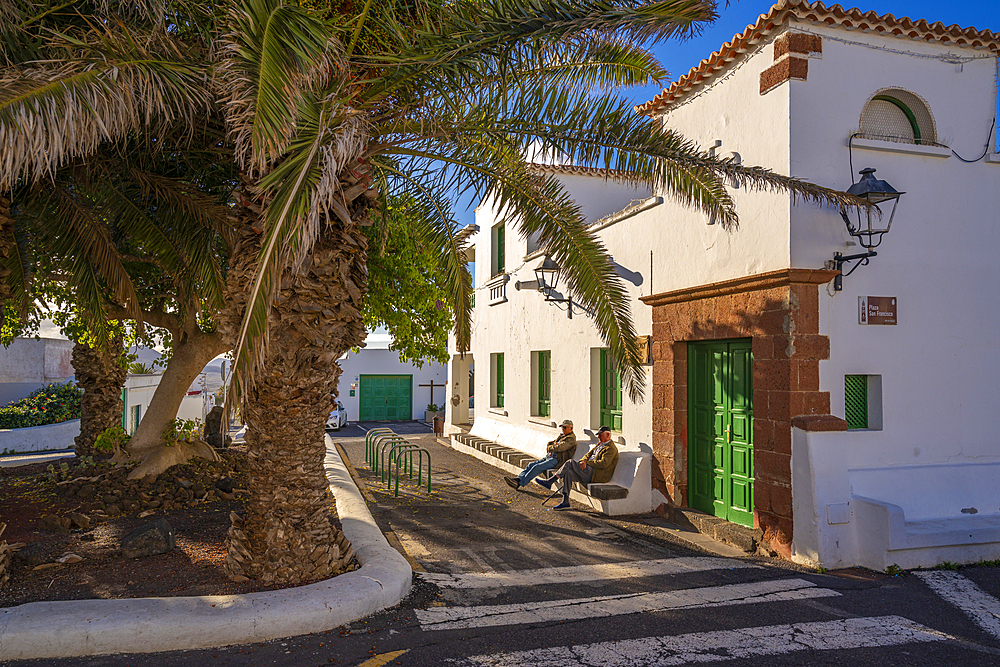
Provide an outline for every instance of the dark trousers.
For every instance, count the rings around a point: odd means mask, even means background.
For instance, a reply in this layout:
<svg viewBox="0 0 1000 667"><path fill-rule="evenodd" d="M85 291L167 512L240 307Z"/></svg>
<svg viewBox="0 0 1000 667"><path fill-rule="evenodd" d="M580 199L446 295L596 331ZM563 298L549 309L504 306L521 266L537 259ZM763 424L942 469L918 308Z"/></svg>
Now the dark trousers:
<svg viewBox="0 0 1000 667"><path fill-rule="evenodd" d="M570 460L557 470L554 475L562 480L562 492L564 501L568 501L570 490L574 482L579 482L585 486L590 483L593 475L593 468L589 465L582 470L577 460Z"/></svg>

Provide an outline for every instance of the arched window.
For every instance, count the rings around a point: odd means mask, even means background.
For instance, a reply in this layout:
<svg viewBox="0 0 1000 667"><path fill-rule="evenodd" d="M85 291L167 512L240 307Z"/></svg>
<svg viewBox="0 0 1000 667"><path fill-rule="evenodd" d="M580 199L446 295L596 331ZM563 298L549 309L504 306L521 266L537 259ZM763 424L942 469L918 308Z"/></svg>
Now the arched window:
<svg viewBox="0 0 1000 667"><path fill-rule="evenodd" d="M873 96L866 104L861 114L860 131L862 138L927 145L937 145L933 118L929 109L924 101L912 93L899 89L883 89Z"/></svg>

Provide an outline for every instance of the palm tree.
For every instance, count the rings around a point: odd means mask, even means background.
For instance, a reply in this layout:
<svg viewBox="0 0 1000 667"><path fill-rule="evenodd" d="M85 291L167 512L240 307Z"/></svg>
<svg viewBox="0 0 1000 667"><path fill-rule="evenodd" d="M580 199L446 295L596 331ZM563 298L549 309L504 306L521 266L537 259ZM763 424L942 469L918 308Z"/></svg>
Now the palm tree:
<svg viewBox="0 0 1000 667"><path fill-rule="evenodd" d="M635 182L647 181L732 226L739 220L724 183L737 176L751 188L790 191L793 196L839 205L855 203L839 193L713 157L673 133L636 116L630 104L607 89L664 80L666 74L642 43L690 35L715 15L712 0L492 0L335 3L318 10L274 0L233 0L205 7L190 5L167 20L150 9L137 27L110 19L92 26L70 44L54 44L64 60L20 72L0 82L0 193L20 179L34 180L66 161L163 118L191 122L204 110L222 108L241 181L230 213L240 234L228 279L231 313L220 322L237 347L236 379L255 467L251 505L231 530L230 567L232 574L285 582L305 581L333 572L342 560L325 515L328 501L322 469L323 427L339 372L334 360L364 338L362 310L366 286L366 240L359 227L380 221L379 201L393 193L420 201L425 214L412 220L412 235L435 252L450 293L459 348L467 349L470 332L470 282L453 219L439 204L450 194L470 192L494 199L512 227L536 237L563 268L575 299L592 311L633 398L642 396L643 381L626 294L600 241L586 226L580 211L554 179L533 174L524 160L524 148L536 139L582 166L607 167L627 173ZM93 108L95 120L73 112ZM127 100L121 111L108 101Z"/></svg>
<svg viewBox="0 0 1000 667"><path fill-rule="evenodd" d="M170 359L142 422L130 441L123 459L138 464L130 473L133 478L156 473L196 456L212 458L215 453L201 442L166 444L161 435L174 416L188 387L209 360L229 349L212 321L223 306L224 264L231 241L224 203L231 192L230 173L210 149L219 140L209 130L183 142L183 152L159 135L156 147L122 140L90 156L85 163L74 163L57 170L46 188L18 188L17 224L20 233L33 239L28 248L46 257L35 283L49 302L59 303L70 312L59 319L82 342L74 348L74 365L87 391L83 402L104 416L82 430L81 441L85 447L111 423L115 404L121 412L119 397L125 370L115 359L121 356L120 335L107 338L117 321L133 320L141 335L144 324L166 332L164 341L171 349Z"/></svg>

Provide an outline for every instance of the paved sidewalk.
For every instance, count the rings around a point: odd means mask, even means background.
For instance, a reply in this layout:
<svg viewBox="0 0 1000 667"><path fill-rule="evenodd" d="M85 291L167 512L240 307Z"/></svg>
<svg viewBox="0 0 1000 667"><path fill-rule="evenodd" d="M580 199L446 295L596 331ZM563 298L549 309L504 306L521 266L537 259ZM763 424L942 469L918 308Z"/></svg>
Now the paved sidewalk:
<svg viewBox="0 0 1000 667"><path fill-rule="evenodd" d="M11 454L0 456L0 467L16 467L49 461L53 462L63 458L75 457L75 450L70 449L39 452L30 452Z"/></svg>
<svg viewBox="0 0 1000 667"><path fill-rule="evenodd" d="M612 561L621 560L622 547L627 544L646 552L647 557L660 558L669 555L706 555L744 558L744 552L711 538L667 522L654 513L611 518L573 501L573 511L552 511L557 499L542 504L549 494L536 483L516 492L503 482L504 471L451 448L448 439L435 437L428 426L413 422L353 424L332 436L345 451L373 499L372 513L391 543L397 545L416 571L453 573L490 570L511 570L568 566L591 561L595 556ZM365 431L375 427L387 427L430 452L433 465L432 492L403 475L398 499L395 495L395 481L390 489L365 461Z"/></svg>
<svg viewBox="0 0 1000 667"><path fill-rule="evenodd" d="M330 630L397 604L410 590L412 576L410 566L389 544L376 526L362 496L336 450L328 438L327 474L344 531L362 567L358 570L322 582L295 588L245 595L41 602L0 609L0 660L51 658L118 653L143 653L192 649L261 641Z"/></svg>

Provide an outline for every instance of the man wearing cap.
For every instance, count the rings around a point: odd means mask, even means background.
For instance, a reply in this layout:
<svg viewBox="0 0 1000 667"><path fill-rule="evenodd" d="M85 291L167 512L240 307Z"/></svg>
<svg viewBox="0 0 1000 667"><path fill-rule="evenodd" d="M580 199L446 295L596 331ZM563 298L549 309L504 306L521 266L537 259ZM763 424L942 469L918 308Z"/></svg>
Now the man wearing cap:
<svg viewBox="0 0 1000 667"><path fill-rule="evenodd" d="M554 440L547 443L546 450L546 456L529 464L517 477L504 477L504 481L514 489L520 490L528 484L531 480L542 472L556 468L571 459L576 450L577 444L576 436L573 430L573 422L567 418L561 424L562 433Z"/></svg>
<svg viewBox="0 0 1000 667"><path fill-rule="evenodd" d="M559 510L570 509L569 492L574 482L579 482L585 486L591 483L605 483L610 481L616 466L619 456L617 448L611 441L611 432L607 426L602 426L598 432L598 444L579 461L569 460L550 478L535 480L549 490L558 477L563 479L561 485L563 501L552 509Z"/></svg>

